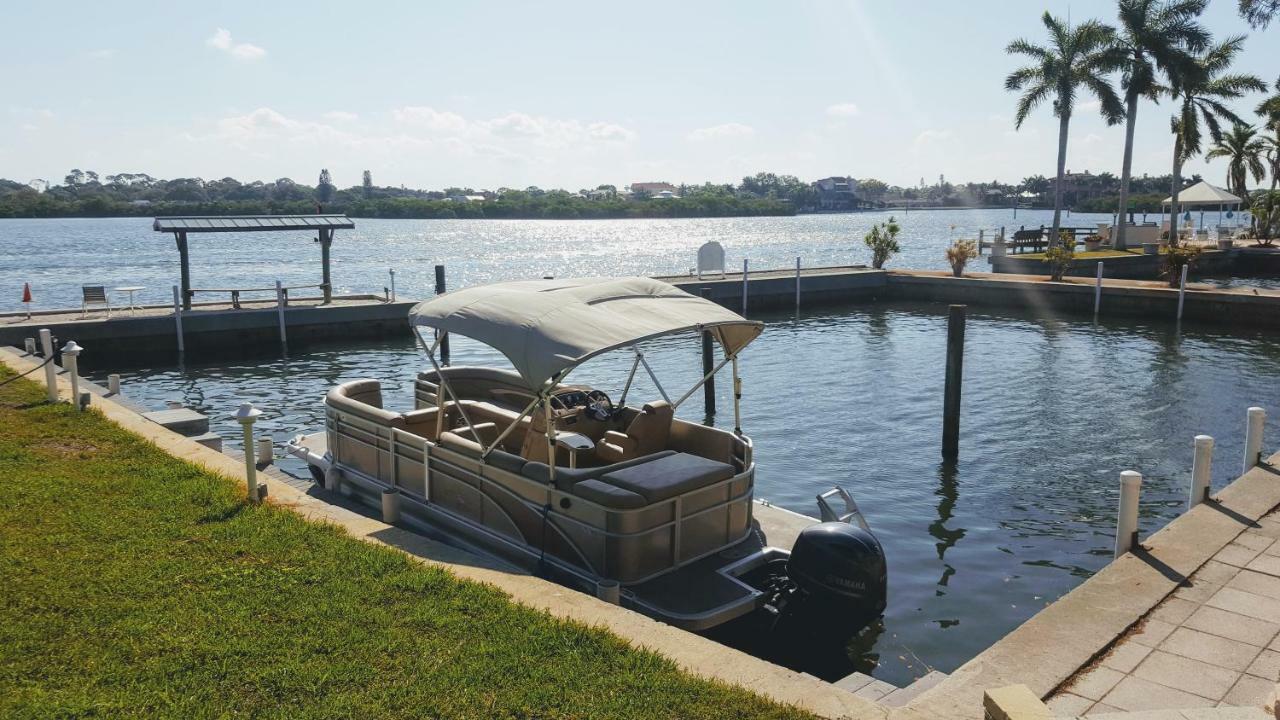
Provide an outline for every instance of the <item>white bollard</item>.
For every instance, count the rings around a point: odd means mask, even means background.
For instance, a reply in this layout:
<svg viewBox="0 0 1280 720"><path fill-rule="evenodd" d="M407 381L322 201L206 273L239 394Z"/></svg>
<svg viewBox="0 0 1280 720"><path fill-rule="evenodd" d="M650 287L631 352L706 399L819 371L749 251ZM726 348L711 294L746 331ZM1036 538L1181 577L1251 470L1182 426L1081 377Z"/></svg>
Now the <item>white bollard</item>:
<svg viewBox="0 0 1280 720"><path fill-rule="evenodd" d="M47 391L47 398L49 402L54 403L58 402L59 398L57 383L57 368L53 361L54 350L51 332L49 329L40 329L38 333L43 356Z"/></svg>
<svg viewBox="0 0 1280 720"><path fill-rule="evenodd" d="M1189 265L1183 265L1181 271L1177 311L1177 320L1180 321L1182 317L1185 297L1185 291Z"/></svg>
<svg viewBox="0 0 1280 720"><path fill-rule="evenodd" d="M384 523L391 524L396 524L400 519L400 508L399 504L400 494L398 488L384 488L382 492L382 518Z"/></svg>
<svg viewBox="0 0 1280 720"><path fill-rule="evenodd" d="M1193 463L1193 469L1189 494L1188 510L1207 500L1209 495L1211 480L1211 471L1214 440L1210 435L1197 435L1194 440Z"/></svg>
<svg viewBox="0 0 1280 720"><path fill-rule="evenodd" d="M182 321L182 306L180 298L180 291L178 285L172 286L177 345L179 354L184 354L184 335Z"/></svg>
<svg viewBox="0 0 1280 720"><path fill-rule="evenodd" d="M71 400L76 412L82 411L81 396L79 390L78 363L78 356L83 349L73 340L67 343L62 349L63 362L64 368L68 374L71 385Z"/></svg>
<svg viewBox="0 0 1280 720"><path fill-rule="evenodd" d="M262 495L259 490L255 457L252 427L257 418L261 415L261 411L253 407L252 403L244 402L240 406L235 416L236 420L242 425L246 477L248 498L251 503L256 503L260 502Z"/></svg>
<svg viewBox="0 0 1280 720"><path fill-rule="evenodd" d="M33 356L36 354L36 340L33 338L25 338L24 343L24 349L28 355Z"/></svg>
<svg viewBox="0 0 1280 720"><path fill-rule="evenodd" d="M1095 292L1094 316L1098 316L1100 309L1100 303L1102 291L1104 266L1103 262L1099 261L1097 265Z"/></svg>
<svg viewBox="0 0 1280 720"><path fill-rule="evenodd" d="M747 314L748 286L748 258L743 258L743 265L742 304L742 315L744 318Z"/></svg>
<svg viewBox="0 0 1280 720"><path fill-rule="evenodd" d="M1138 529L1138 510L1140 490L1142 479L1141 474L1135 471L1123 471L1120 475L1120 495L1117 522L1117 528L1113 558L1118 558L1130 550L1135 542Z"/></svg>
<svg viewBox="0 0 1280 720"><path fill-rule="evenodd" d="M284 294L281 280L276 280L276 287L279 333L282 350L287 353L287 338L286 334Z"/></svg>
<svg viewBox="0 0 1280 720"><path fill-rule="evenodd" d="M602 579L597 582L596 589L597 597L601 600L616 605L620 604L620 586L618 581L609 579Z"/></svg>
<svg viewBox="0 0 1280 720"><path fill-rule="evenodd" d="M257 449L256 453L258 461L264 464L272 464L274 452L272 437L268 435L264 435L257 440Z"/></svg>
<svg viewBox="0 0 1280 720"><path fill-rule="evenodd" d="M111 395L116 396L120 394L120 374L108 374L108 391Z"/></svg>
<svg viewBox="0 0 1280 720"><path fill-rule="evenodd" d="M1261 462L1262 442L1266 415L1263 407L1248 407L1245 446L1242 475Z"/></svg>
<svg viewBox="0 0 1280 720"><path fill-rule="evenodd" d="M390 299L393 303L396 299L395 274L395 269L389 269L390 279Z"/></svg>
<svg viewBox="0 0 1280 720"><path fill-rule="evenodd" d="M797 256L795 266L795 307L797 311L799 310L801 301L801 258Z"/></svg>

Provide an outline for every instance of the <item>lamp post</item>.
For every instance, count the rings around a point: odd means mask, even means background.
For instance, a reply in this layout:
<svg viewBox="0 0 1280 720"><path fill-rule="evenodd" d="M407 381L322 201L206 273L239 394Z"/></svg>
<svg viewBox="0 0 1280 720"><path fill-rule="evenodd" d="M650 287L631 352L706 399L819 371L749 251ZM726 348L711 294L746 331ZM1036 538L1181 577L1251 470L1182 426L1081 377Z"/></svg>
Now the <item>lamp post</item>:
<svg viewBox="0 0 1280 720"><path fill-rule="evenodd" d="M253 424L262 413L249 402L244 402L240 406L235 416L236 420L242 425L246 476L249 501L257 504L261 499L256 473L255 449L253 439Z"/></svg>
<svg viewBox="0 0 1280 720"><path fill-rule="evenodd" d="M72 402L77 413L82 410L80 399L77 360L79 354L84 349L73 340L67 343L61 350L64 367L68 373L71 385Z"/></svg>

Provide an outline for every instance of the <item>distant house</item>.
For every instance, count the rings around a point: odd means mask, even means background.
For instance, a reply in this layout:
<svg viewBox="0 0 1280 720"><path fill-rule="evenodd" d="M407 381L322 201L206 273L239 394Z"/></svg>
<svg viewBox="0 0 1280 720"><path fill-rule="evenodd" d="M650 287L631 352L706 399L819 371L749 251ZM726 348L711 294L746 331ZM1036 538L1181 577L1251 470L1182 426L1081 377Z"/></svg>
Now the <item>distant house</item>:
<svg viewBox="0 0 1280 720"><path fill-rule="evenodd" d="M676 199L680 197L670 190L662 190L652 195L653 199Z"/></svg>
<svg viewBox="0 0 1280 720"><path fill-rule="evenodd" d="M487 200L486 195L451 195L446 198L448 201L465 203L472 202L483 202Z"/></svg>
<svg viewBox="0 0 1280 720"><path fill-rule="evenodd" d="M858 203L858 183L854 178L834 176L815 181L812 185L816 195L816 204L819 209L826 210L849 210L855 208Z"/></svg>
<svg viewBox="0 0 1280 720"><path fill-rule="evenodd" d="M628 190L633 196L643 194L652 197L664 192L674 194L677 189L673 184L666 182L636 182L628 186Z"/></svg>

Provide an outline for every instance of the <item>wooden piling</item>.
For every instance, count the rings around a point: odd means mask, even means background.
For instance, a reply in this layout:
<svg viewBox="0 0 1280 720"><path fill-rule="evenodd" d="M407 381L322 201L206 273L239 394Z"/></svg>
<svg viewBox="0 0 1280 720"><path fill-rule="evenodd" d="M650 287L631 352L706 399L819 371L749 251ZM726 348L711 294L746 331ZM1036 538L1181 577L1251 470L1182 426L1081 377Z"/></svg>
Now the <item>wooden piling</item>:
<svg viewBox="0 0 1280 720"><path fill-rule="evenodd" d="M945 459L954 459L958 457L963 355L966 318L966 305L949 305L947 344L947 353L945 374L942 454Z"/></svg>
<svg viewBox="0 0 1280 720"><path fill-rule="evenodd" d="M714 340L710 331L703 331L701 335L702 351L702 368L703 376L708 378L703 386L704 392L704 411L707 418L714 417L716 410L715 379L713 375L708 377L714 368L713 344ZM701 287L700 292L701 298L710 300L711 296L711 287Z"/></svg>
<svg viewBox="0 0 1280 720"><path fill-rule="evenodd" d="M445 266L439 264L435 266L435 291L438 296L446 292ZM447 366L450 362L450 354L448 333L442 336L439 343L439 347L440 365Z"/></svg>

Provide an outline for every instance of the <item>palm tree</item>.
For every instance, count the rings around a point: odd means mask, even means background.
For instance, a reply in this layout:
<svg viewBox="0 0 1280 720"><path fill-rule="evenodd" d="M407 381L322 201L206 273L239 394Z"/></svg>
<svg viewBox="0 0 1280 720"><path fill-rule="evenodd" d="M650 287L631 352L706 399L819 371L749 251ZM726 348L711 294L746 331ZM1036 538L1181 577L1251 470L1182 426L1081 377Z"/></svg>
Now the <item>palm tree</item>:
<svg viewBox="0 0 1280 720"><path fill-rule="evenodd" d="M1126 59L1121 85L1123 89L1126 108L1126 132L1119 194L1118 219L1114 244L1117 249L1126 249L1126 216L1131 177L1134 137L1139 100L1143 97L1156 102L1165 89L1159 82L1159 73L1168 74L1173 67L1188 62L1190 52L1199 52L1209 43L1209 32L1196 20L1207 5L1208 0L1176 0L1169 2L1154 0L1120 0L1118 6L1120 29L1119 40L1125 51Z"/></svg>
<svg viewBox="0 0 1280 720"><path fill-rule="evenodd" d="M1011 42L1006 49L1007 53L1031 57L1034 64L1015 70L1006 78L1005 90L1022 92L1017 104L1015 126L1019 129L1034 108L1052 97L1054 114L1059 120L1058 152L1054 196L1054 213L1049 245L1054 248L1060 241L1062 195L1069 125L1078 94L1082 89L1092 94L1100 101L1102 114L1109 124L1116 124L1123 118L1124 108L1106 76L1117 69L1123 61L1123 51L1116 46L1114 29L1093 19L1073 28L1046 11L1041 19L1049 35L1048 47L1022 39Z"/></svg>
<svg viewBox="0 0 1280 720"><path fill-rule="evenodd" d="M1266 85L1256 76L1248 74L1224 74L1230 67L1237 53L1242 49L1245 37L1235 36L1196 55L1190 63L1177 69L1172 76L1172 95L1179 103L1176 115L1170 120L1175 139L1173 162L1169 240L1171 245L1177 245L1178 197L1181 186L1181 171L1183 163L1200 152L1202 147L1201 118L1215 142L1221 142L1223 136L1220 126L1222 119L1238 125L1243 121L1222 101L1238 99L1249 91L1266 91Z"/></svg>
<svg viewBox="0 0 1280 720"><path fill-rule="evenodd" d="M1264 118L1264 124L1269 127L1273 125L1280 125L1280 77L1278 77L1274 85L1275 94L1274 94L1262 101L1256 109L1256 112Z"/></svg>
<svg viewBox="0 0 1280 720"><path fill-rule="evenodd" d="M1257 225L1264 245L1270 245L1271 235L1270 231L1274 221L1274 214L1277 210L1276 190L1280 177L1280 120L1268 124L1269 135L1264 138L1266 158L1271 176L1270 192L1265 196L1263 204L1266 212L1265 218L1259 219L1259 212L1255 209L1253 213Z"/></svg>
<svg viewBox="0 0 1280 720"><path fill-rule="evenodd" d="M1206 155L1206 159L1228 158L1227 186L1229 191L1239 196L1247 202L1247 175L1252 174L1255 182L1260 182L1266 175L1267 170L1262 160L1266 149L1266 144L1254 127L1238 123L1227 133L1219 139Z"/></svg>

